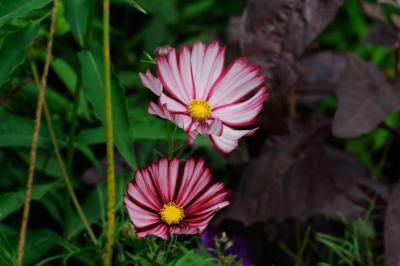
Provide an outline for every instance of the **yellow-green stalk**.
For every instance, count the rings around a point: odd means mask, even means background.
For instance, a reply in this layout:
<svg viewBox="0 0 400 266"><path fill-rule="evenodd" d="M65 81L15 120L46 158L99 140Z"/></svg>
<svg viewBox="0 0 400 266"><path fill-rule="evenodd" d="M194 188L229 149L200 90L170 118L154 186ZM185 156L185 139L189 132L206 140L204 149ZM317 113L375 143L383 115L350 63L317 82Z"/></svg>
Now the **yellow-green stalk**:
<svg viewBox="0 0 400 266"><path fill-rule="evenodd" d="M109 28L109 23L110 11L109 10L110 0L103 0L103 46L104 68L104 84L105 106L105 118L106 140L107 164L107 224L105 252L103 259L103 266L111 266L112 263L114 239L115 217L115 180L113 138L112 113L111 96L110 62L110 51Z"/></svg>

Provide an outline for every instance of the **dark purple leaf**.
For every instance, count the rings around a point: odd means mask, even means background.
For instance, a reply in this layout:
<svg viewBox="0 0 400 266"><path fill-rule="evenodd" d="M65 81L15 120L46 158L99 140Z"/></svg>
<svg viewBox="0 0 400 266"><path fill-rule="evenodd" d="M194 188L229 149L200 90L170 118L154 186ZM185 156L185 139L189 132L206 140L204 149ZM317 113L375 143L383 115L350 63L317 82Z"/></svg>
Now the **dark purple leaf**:
<svg viewBox="0 0 400 266"><path fill-rule="evenodd" d="M383 21L381 22L386 22L386 18L382 8L381 4L375 3L362 2L362 8L366 15L373 19Z"/></svg>
<svg viewBox="0 0 400 266"><path fill-rule="evenodd" d="M299 77L296 86L296 90L297 98L299 103L309 104L320 100L326 96L335 92L339 84L342 74L346 67L346 57L344 54L325 51L323 52L315 53L300 60L298 64Z"/></svg>
<svg viewBox="0 0 400 266"><path fill-rule="evenodd" d="M397 47L396 54L396 73L397 79L400 79L400 46L398 49ZM399 81L398 83L400 83Z"/></svg>
<svg viewBox="0 0 400 266"><path fill-rule="evenodd" d="M298 57L312 41L328 26L335 16L338 9L344 2L341 0L249 0L242 17L241 24L239 28L240 46L243 54L259 54L263 53L270 54L288 52Z"/></svg>
<svg viewBox="0 0 400 266"><path fill-rule="evenodd" d="M262 223L270 219L281 221L293 216L304 221L314 214L323 214L334 215L341 213L350 217L358 217L368 206L370 199L368 193L372 186L369 178L370 174L366 168L353 156L344 152L325 146L324 143L330 132L330 123L323 117L314 117L308 120L295 119L289 122L289 134L268 139L264 145L262 154L245 170L234 196L232 204L221 219L226 220L233 220L241 222L246 226L257 223Z"/></svg>
<svg viewBox="0 0 400 266"><path fill-rule="evenodd" d="M396 14L392 14L391 19L391 20L393 24L399 32L400 30L400 16Z"/></svg>
<svg viewBox="0 0 400 266"><path fill-rule="evenodd" d="M390 85L387 81L383 73L374 65L360 59L354 55L348 55L348 61L346 69L337 90L338 106L333 123L333 132L335 136L344 138L355 137L371 131L378 125L391 113L399 107L400 101L400 88Z"/></svg>
<svg viewBox="0 0 400 266"><path fill-rule="evenodd" d="M368 33L365 38L365 42L370 43L376 45L383 46L388 48L393 49L399 46L400 40L398 32L391 26L386 24L375 24L371 26L370 27Z"/></svg>
<svg viewBox="0 0 400 266"><path fill-rule="evenodd" d="M397 185L392 192L387 208L384 220L384 233L385 255L385 266L396 266L400 265L400 254L399 250L400 244L400 184Z"/></svg>

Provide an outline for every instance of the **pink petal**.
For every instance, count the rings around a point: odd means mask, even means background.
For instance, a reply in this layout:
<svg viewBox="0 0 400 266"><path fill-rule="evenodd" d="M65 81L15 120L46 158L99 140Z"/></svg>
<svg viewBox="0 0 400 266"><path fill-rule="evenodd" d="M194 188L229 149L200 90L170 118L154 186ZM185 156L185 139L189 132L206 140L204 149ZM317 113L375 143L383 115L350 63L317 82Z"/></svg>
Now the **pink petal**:
<svg viewBox="0 0 400 266"><path fill-rule="evenodd" d="M170 95L171 95L185 105L189 105L193 98L193 90L190 86L188 88L184 86L185 82L181 79L181 73L178 64L178 56L175 49L173 49L165 56L161 56L157 58L157 72L160 79L163 85L168 91ZM182 70L184 74L188 70L186 70Z"/></svg>
<svg viewBox="0 0 400 266"><path fill-rule="evenodd" d="M215 119L210 122L206 122L208 121L199 124L197 128L197 132L202 135L215 135L219 136L222 134L223 128L223 124L220 119Z"/></svg>
<svg viewBox="0 0 400 266"><path fill-rule="evenodd" d="M163 93L162 92L159 98L159 103L162 105L166 105L167 107L170 112L187 112L187 107L179 102Z"/></svg>
<svg viewBox="0 0 400 266"><path fill-rule="evenodd" d="M199 234L207 227L211 220L215 215L218 210L217 208L216 210L203 214L202 214L185 219L185 223L187 227L191 227L196 228L199 232Z"/></svg>
<svg viewBox="0 0 400 266"><path fill-rule="evenodd" d="M193 100L195 92L194 83L192 79L192 74L191 57L191 53L188 47L187 46L183 46L180 50L179 55L179 68L180 78L182 81L184 89L189 92L188 93L189 97L189 101Z"/></svg>
<svg viewBox="0 0 400 266"><path fill-rule="evenodd" d="M159 97L162 92L163 88L161 82L158 78L154 77L149 69L147 69L145 73L139 73L140 79L142 83L145 87L149 89L155 94Z"/></svg>
<svg viewBox="0 0 400 266"><path fill-rule="evenodd" d="M255 122L256 116L258 115L262 108L268 93L266 88L262 88L251 98L244 102L230 104L223 106L218 107L214 109L212 115L213 117L221 119L223 123L232 126L247 126Z"/></svg>
<svg viewBox="0 0 400 266"><path fill-rule="evenodd" d="M127 188L127 192L130 197L142 205L147 207L157 212L159 211L161 207L162 207L160 203L159 198L151 182L148 181L148 177L144 178L140 171L137 171L133 182L129 182ZM146 169L144 175L149 175Z"/></svg>
<svg viewBox="0 0 400 266"><path fill-rule="evenodd" d="M223 183L218 183L207 189L204 193L198 195L189 206L186 206L185 213L187 216L196 215L207 213L214 210L220 209L229 205L228 199L230 195L229 191L224 189Z"/></svg>
<svg viewBox="0 0 400 266"><path fill-rule="evenodd" d="M218 119L215 119L211 121L206 121L201 123L194 120L190 127L187 131L187 134L188 144L192 146L198 134L200 134L206 136L211 135L215 135L219 136L222 134L223 126L222 122Z"/></svg>
<svg viewBox="0 0 400 266"><path fill-rule="evenodd" d="M167 176L169 192L168 190L168 198L172 201L174 201L176 197L175 198L175 194L178 178L180 161L176 157L169 162L168 176Z"/></svg>
<svg viewBox="0 0 400 266"><path fill-rule="evenodd" d="M157 55L158 56L167 55L169 51L173 50L174 48L168 45L164 45L164 46L157 47L155 50L155 52Z"/></svg>
<svg viewBox="0 0 400 266"><path fill-rule="evenodd" d="M189 115L185 114L179 114L175 115L183 122L183 126L182 128L186 131L184 132L189 132L190 129L193 125L194 121Z"/></svg>
<svg viewBox="0 0 400 266"><path fill-rule="evenodd" d="M174 114L171 114L166 105L167 104L161 105L152 102L149 104L148 111L149 113L155 115L156 115L164 119L166 119L175 123L178 127L183 128L184 126L184 121L182 120L182 116Z"/></svg>
<svg viewBox="0 0 400 266"><path fill-rule="evenodd" d="M200 99L205 99L209 92L212 86L221 74L223 70L225 57L225 48L220 48L219 43L215 41L210 44L206 46L200 42L195 43L192 49L191 61L193 77L195 86L195 98Z"/></svg>
<svg viewBox="0 0 400 266"><path fill-rule="evenodd" d="M156 163L152 163L148 168L153 178L155 184L163 203L167 203L172 201L172 198L169 197L168 178L169 171L168 166L169 162L165 157L158 162Z"/></svg>
<svg viewBox="0 0 400 266"><path fill-rule="evenodd" d="M136 235L141 238L146 236L153 235L166 240L169 240L170 237L169 230L168 226L165 224L164 223L157 225L157 226L144 229L137 228L136 231Z"/></svg>
<svg viewBox="0 0 400 266"><path fill-rule="evenodd" d="M214 108L224 105L236 102L245 96L256 88L264 83L264 77L261 73L261 66L252 66L248 64L247 59L244 58L240 58L231 63L231 64L220 76L217 81L213 84L212 88L207 97L208 100L211 105Z"/></svg>
<svg viewBox="0 0 400 266"><path fill-rule="evenodd" d="M190 226L183 224L182 225L176 226L171 226L170 231L171 233L179 235L195 235L200 233L200 229L197 227Z"/></svg>
<svg viewBox="0 0 400 266"><path fill-rule="evenodd" d="M191 130L187 136L187 142L190 146L194 144L192 143L194 143L197 136L199 134L197 130L192 130L192 132Z"/></svg>
<svg viewBox="0 0 400 266"><path fill-rule="evenodd" d="M200 123L201 122L196 121L192 119L191 120L190 124L186 127L185 126L185 130L187 137L187 142L189 145L193 145L194 142L197 135L198 135L197 128Z"/></svg>
<svg viewBox="0 0 400 266"><path fill-rule="evenodd" d="M183 172L181 184L179 188L178 194L177 198L176 203L183 207L189 204L191 201L193 199L206 188L211 181L211 173L209 169L205 168L204 161L200 160L199 162L195 163L193 159L189 159L186 163Z"/></svg>
<svg viewBox="0 0 400 266"><path fill-rule="evenodd" d="M148 211L140 207L132 202L128 197L124 197L124 204L128 212L128 214L130 218L135 226L136 227L146 227L160 222L160 216L156 214Z"/></svg>
<svg viewBox="0 0 400 266"><path fill-rule="evenodd" d="M253 135L258 128L257 128L250 130L238 130L232 129L232 128L225 125L223 125L223 131L221 136L211 135L210 134L210 138L217 148L219 150L224 153L229 153L237 147L239 139L243 137L244 136L248 136Z"/></svg>

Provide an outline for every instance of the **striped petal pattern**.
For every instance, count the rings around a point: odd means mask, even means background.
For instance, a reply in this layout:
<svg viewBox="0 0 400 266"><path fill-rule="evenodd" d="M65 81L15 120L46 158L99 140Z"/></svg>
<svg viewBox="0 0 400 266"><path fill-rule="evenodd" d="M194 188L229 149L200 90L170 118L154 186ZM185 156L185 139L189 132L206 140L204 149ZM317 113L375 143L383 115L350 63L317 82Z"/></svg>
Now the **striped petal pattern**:
<svg viewBox="0 0 400 266"><path fill-rule="evenodd" d="M181 169L179 159L175 158L171 160L164 159L150 165L146 168L137 170L134 179L128 183L126 194L124 198L124 204L127 210L129 216L134 225L137 237L144 237L149 235L153 235L165 239L169 239L171 234L200 234L207 226L217 211L229 205L228 199L230 195L229 191L225 189L222 183L212 184L210 169L206 168L203 160L197 161L190 159L186 161L185 165ZM169 223L162 219L162 211L165 210L165 206L179 206L182 210L182 216L179 222ZM174 212L165 214L174 216Z"/></svg>
<svg viewBox="0 0 400 266"><path fill-rule="evenodd" d="M259 89L264 83L265 77L261 72L261 67L257 65L250 65L246 58L236 59L224 70L225 58L225 48L220 46L218 42L215 41L207 45L197 41L191 49L184 45L179 51L171 47L163 53L158 53L156 70L158 78L154 77L148 69L145 74L140 74L143 85L151 90L158 96L158 109L153 102L150 112L165 119L179 122L178 126L184 129L187 135L188 144L192 144L198 134L209 136L217 149L224 153L229 153L237 147L240 138L253 134L257 128L253 129L239 129L235 127L248 127L255 123L257 116L261 111L269 91L263 87Z"/></svg>

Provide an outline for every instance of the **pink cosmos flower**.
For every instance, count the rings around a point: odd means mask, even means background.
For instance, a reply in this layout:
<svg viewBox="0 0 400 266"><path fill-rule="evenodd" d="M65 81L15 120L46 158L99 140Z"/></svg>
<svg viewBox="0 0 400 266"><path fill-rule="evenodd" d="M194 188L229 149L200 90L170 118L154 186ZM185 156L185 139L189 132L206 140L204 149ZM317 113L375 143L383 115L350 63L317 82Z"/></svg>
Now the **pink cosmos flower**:
<svg viewBox="0 0 400 266"><path fill-rule="evenodd" d="M244 136L252 135L257 128L248 130L238 130L233 127L251 126L255 121L269 92L264 87L256 91L264 82L265 77L261 72L261 67L249 64L246 58L239 58L233 62L224 70L225 48L221 47L216 41L206 45L196 41L191 51L187 46L183 46L179 51L173 48L164 49L156 59L157 77L153 76L150 70L139 74L143 85L159 96L158 103L150 103L149 112L175 123L186 131L188 144L192 144L197 134L208 135L217 148L227 154L237 147L239 139Z"/></svg>
<svg viewBox="0 0 400 266"><path fill-rule="evenodd" d="M211 173L209 169L205 168L203 159L197 162L192 159L187 160L182 170L180 168L179 159L175 158L171 160L161 159L159 162L150 164L147 168L137 170L134 179L127 185L127 192L124 198L124 204L133 223L138 237L144 237L149 235L153 235L165 239L169 239L170 234L199 234L206 228L210 221L218 210L229 205L228 197L231 193L224 188L223 183L211 184Z"/></svg>

